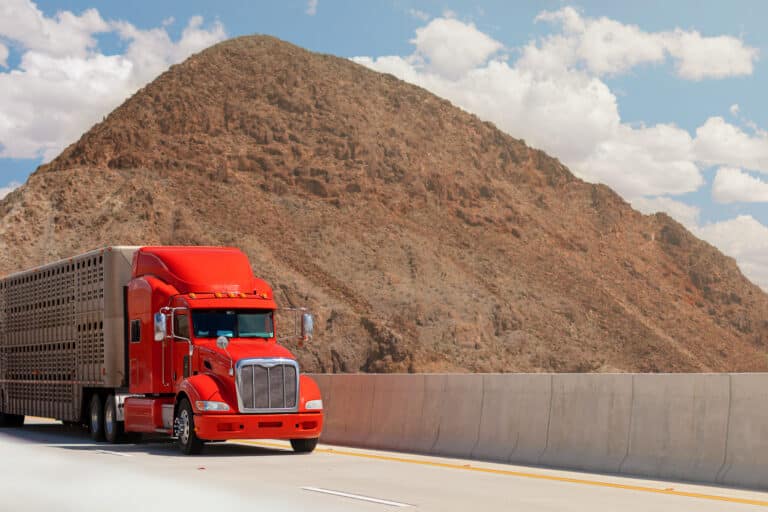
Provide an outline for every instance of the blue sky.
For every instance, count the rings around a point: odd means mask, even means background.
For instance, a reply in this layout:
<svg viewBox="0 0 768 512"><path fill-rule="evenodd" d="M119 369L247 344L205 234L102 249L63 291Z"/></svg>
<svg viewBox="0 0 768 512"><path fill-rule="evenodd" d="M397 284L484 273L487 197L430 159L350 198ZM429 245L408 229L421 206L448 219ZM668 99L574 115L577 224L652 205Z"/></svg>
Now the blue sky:
<svg viewBox="0 0 768 512"><path fill-rule="evenodd" d="M763 25L768 16L768 2L723 2L503 1L288 1L280 2L126 1L122 2L2 0L0 20L0 196L20 183L44 160L50 159L138 88L184 57L224 38L256 33L268 33L308 49L350 58L373 69L391 73L422 86L560 158L583 179L608 183L641 211L665 210L699 235L736 258L747 276L768 288L768 264L762 264L762 250L768 247L768 118L768 69L768 38Z"/></svg>
<svg viewBox="0 0 768 512"><path fill-rule="evenodd" d="M37 1L37 5L48 17L63 9L77 12L96 7L105 19L127 20L141 28L155 28L171 16L177 21L167 30L176 39L186 20L200 14L207 20L220 19L230 36L258 33L270 34L311 50L347 57L362 55L404 55L413 51L409 41L423 21L409 14L412 8L436 17L447 11L455 12L458 18L474 22L477 27L509 47L516 47L548 32L547 26L532 22L540 11L558 9L564 5L573 5L592 17L604 16L651 31L688 28L710 35L730 34L741 38L768 56L768 37L765 33L765 21L768 17L768 2L733 2L725 6L720 2L685 2L653 1L637 2L583 1L571 3L556 1L511 2L505 1L451 2L394 0L374 2L320 0L315 16L306 16L307 1L261 2L180 0L115 2L69 1ZM608 82L623 93L620 110L628 120L650 123L674 121L683 128L694 131L715 108L725 114L730 104L737 103L761 126L768 126L768 103L759 94L768 82L768 70L759 65L751 77L720 81L706 81L695 84L681 82L662 69L637 70L629 76L619 77ZM117 44L116 37L104 37L102 48L108 53L120 51L125 45Z"/></svg>

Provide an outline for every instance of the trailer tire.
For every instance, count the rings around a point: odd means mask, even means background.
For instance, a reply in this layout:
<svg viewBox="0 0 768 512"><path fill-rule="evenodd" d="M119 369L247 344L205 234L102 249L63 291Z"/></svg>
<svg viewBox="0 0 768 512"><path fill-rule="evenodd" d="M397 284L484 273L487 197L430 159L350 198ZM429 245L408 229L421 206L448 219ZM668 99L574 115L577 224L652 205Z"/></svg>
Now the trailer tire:
<svg viewBox="0 0 768 512"><path fill-rule="evenodd" d="M21 415L9 414L0 412L0 428L13 427L20 427L24 425L25 416Z"/></svg>
<svg viewBox="0 0 768 512"><path fill-rule="evenodd" d="M293 449L296 453L310 453L314 450L318 443L318 438L311 438L309 439L291 439L290 442Z"/></svg>
<svg viewBox="0 0 768 512"><path fill-rule="evenodd" d="M0 428L11 427L19 427L23 426L24 422L24 416L22 415L9 414L3 412L5 403L5 398L4 393L0 392Z"/></svg>
<svg viewBox="0 0 768 512"><path fill-rule="evenodd" d="M91 438L95 441L104 441L104 405L99 395L94 393L90 401L89 410L89 420L88 424Z"/></svg>
<svg viewBox="0 0 768 512"><path fill-rule="evenodd" d="M115 396L109 395L105 403L104 410L104 435L107 442L114 444L122 443L125 439L124 430L124 423L117 420L117 410Z"/></svg>
<svg viewBox="0 0 768 512"><path fill-rule="evenodd" d="M183 398L178 405L174 424L177 436L178 445L182 453L186 455L194 455L202 452L204 445L204 441L197 437L194 425L194 414L192 408L188 399Z"/></svg>

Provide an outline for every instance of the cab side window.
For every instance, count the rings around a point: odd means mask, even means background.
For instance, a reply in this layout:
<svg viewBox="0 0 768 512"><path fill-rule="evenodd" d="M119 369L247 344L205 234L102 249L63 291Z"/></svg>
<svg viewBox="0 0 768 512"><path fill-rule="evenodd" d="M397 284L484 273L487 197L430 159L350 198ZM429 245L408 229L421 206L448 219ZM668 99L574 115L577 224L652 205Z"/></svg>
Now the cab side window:
<svg viewBox="0 0 768 512"><path fill-rule="evenodd" d="M189 319L188 315L180 315L176 314L178 315L174 315L174 334L179 337L190 339Z"/></svg>

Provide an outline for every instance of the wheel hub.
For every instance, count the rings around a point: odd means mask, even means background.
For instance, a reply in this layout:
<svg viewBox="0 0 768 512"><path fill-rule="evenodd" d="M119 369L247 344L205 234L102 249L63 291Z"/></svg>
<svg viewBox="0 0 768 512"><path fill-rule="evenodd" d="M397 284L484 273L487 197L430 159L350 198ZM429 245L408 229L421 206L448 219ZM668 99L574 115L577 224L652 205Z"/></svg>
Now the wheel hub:
<svg viewBox="0 0 768 512"><path fill-rule="evenodd" d="M181 411L179 419L180 419L179 431L179 438L183 444L187 444L189 437L189 431L190 427L189 423L189 415L187 409Z"/></svg>

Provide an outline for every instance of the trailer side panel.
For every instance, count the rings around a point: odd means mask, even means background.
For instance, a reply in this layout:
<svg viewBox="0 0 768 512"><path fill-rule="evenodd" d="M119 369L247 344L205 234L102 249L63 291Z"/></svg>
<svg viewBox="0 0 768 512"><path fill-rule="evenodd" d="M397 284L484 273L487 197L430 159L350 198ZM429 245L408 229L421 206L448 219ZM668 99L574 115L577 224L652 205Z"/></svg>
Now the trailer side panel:
<svg viewBox="0 0 768 512"><path fill-rule="evenodd" d="M71 421L80 420L84 388L126 388L123 288L130 279L132 257L137 247L113 247L95 251L8 276L0 280L0 406L5 413L50 417Z"/></svg>

